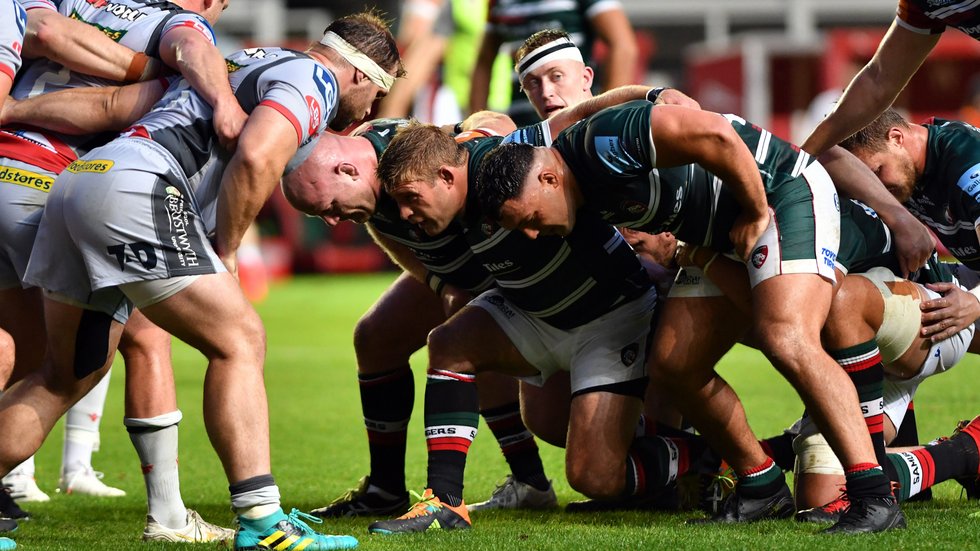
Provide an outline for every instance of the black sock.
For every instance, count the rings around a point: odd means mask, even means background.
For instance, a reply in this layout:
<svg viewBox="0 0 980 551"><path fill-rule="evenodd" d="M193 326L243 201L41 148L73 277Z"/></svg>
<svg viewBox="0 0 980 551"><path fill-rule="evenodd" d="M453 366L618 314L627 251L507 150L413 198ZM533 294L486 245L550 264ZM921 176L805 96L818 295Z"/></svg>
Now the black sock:
<svg viewBox="0 0 980 551"><path fill-rule="evenodd" d="M795 435L786 432L760 441L762 448L774 461L777 466L783 471L791 471L794 467L796 456L793 446L793 440Z"/></svg>
<svg viewBox="0 0 980 551"><path fill-rule="evenodd" d="M463 478L468 450L477 432L479 413L478 396L475 383L475 376L430 368L428 372L425 399L425 430L428 453L428 485L436 497L452 506L459 506L463 501Z"/></svg>
<svg viewBox="0 0 980 551"><path fill-rule="evenodd" d="M382 374L358 376L362 410L367 431L371 469L370 474L370 483L394 495L406 494L405 481L405 461L407 428L414 404L415 386L412 372L407 364L394 370Z"/></svg>
<svg viewBox="0 0 980 551"><path fill-rule="evenodd" d="M524 424L521 415L519 401L497 407L481 411L482 415L498 443L515 479L530 485L539 490L548 490L549 482L546 477L537 446L533 436Z"/></svg>

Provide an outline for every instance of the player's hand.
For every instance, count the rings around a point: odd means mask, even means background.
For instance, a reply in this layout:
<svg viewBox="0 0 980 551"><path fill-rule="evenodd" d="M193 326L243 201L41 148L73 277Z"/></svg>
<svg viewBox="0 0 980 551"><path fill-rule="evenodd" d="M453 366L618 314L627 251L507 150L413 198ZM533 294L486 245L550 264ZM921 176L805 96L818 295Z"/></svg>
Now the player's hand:
<svg viewBox="0 0 980 551"><path fill-rule="evenodd" d="M743 261L747 260L753 249L761 238L769 224L773 215L772 211L767 207L765 215L760 217L748 212L743 211L735 221L729 235L729 237L734 246L736 252Z"/></svg>
<svg viewBox="0 0 980 551"><path fill-rule="evenodd" d="M234 152L238 138L244 126L248 116L241 107L232 95L229 100L218 101L213 110L213 125L221 145L227 152Z"/></svg>
<svg viewBox="0 0 980 551"><path fill-rule="evenodd" d="M700 110L701 106L697 101L676 89L672 88L665 88L658 96L655 105L675 105L692 109Z"/></svg>
<svg viewBox="0 0 980 551"><path fill-rule="evenodd" d="M922 312L922 324L921 335L930 339L931 342L938 342L951 337L975 322L980 316L980 302L977 297L952 283L935 283L925 285L929 289L942 294L940 298L924 301L919 305Z"/></svg>
<svg viewBox="0 0 980 551"><path fill-rule="evenodd" d="M904 214L898 222L889 223L888 227L893 232L899 266L903 274L911 274L925 265L935 248L935 241L928 228L912 215L903 209Z"/></svg>
<svg viewBox="0 0 980 551"><path fill-rule="evenodd" d="M674 260L679 267L689 267L694 265L694 262L692 258L692 253L696 250L697 246L693 246L683 242L678 242L678 244L674 258Z"/></svg>
<svg viewBox="0 0 980 551"><path fill-rule="evenodd" d="M441 295L444 311L447 317L450 317L472 300L473 295L469 292L447 284L442 290Z"/></svg>

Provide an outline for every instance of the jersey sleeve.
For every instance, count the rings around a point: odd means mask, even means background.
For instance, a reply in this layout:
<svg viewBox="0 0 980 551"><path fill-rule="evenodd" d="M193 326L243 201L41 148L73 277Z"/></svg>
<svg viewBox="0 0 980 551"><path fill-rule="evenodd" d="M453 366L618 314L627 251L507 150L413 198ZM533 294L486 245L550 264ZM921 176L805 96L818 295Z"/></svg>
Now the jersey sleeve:
<svg viewBox="0 0 980 551"><path fill-rule="evenodd" d="M961 193L962 208L964 213L969 214L975 228L980 227L980 131L969 125L961 123L946 123L954 126L952 131L944 132L943 138L945 142L939 150L946 152L939 161L945 173L944 178L955 182L955 186Z"/></svg>
<svg viewBox="0 0 980 551"><path fill-rule="evenodd" d="M943 32L946 26L943 22L930 18L924 11L921 0L899 0L895 22L900 26L910 31L922 34L938 34Z"/></svg>
<svg viewBox="0 0 980 551"><path fill-rule="evenodd" d="M646 174L656 166L656 156L651 137L650 112L652 105L644 100L631 102L602 110L580 124L575 125L566 131L574 129L575 133L579 134L580 146L592 164L601 166L604 173L613 178L630 178Z"/></svg>
<svg viewBox="0 0 980 551"><path fill-rule="evenodd" d="M14 4L18 3L22 6L24 10L41 9L45 9L53 11L58 11L58 4L51 0L14 0Z"/></svg>
<svg viewBox="0 0 980 551"><path fill-rule="evenodd" d="M542 121L533 125L520 128L505 137L502 143L519 143L540 146L550 147L553 141L550 124L546 121Z"/></svg>
<svg viewBox="0 0 980 551"><path fill-rule="evenodd" d="M212 44L216 44L216 39L214 31L208 21L203 17L198 14L189 12L184 12L176 15L167 20L162 29L160 36L162 37L172 30L179 28L189 28L197 31L207 40Z"/></svg>
<svg viewBox="0 0 980 551"><path fill-rule="evenodd" d="M21 65L21 54L26 26L26 13L23 7L15 0L0 0L0 11L3 15L2 20L6 22L0 25L0 73L7 75L12 82Z"/></svg>
<svg viewBox="0 0 980 551"><path fill-rule="evenodd" d="M257 96L258 104L273 108L285 117L293 126L297 134L297 143L302 145L325 130L330 120L335 116L338 105L339 89L334 75L321 65L308 58L303 57L279 64L263 72L256 81L259 92Z"/></svg>

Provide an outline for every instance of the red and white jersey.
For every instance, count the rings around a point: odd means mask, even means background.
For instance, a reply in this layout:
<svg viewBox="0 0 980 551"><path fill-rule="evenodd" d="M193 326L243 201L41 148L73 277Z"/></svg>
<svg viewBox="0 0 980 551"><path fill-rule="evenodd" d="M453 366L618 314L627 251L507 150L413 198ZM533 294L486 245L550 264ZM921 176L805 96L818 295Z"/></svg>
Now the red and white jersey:
<svg viewBox="0 0 980 551"><path fill-rule="evenodd" d="M308 156L318 138L337 113L340 92L336 78L329 70L306 54L279 48L251 48L234 53L226 59L231 85L242 108L250 114L259 105L273 108L285 117L294 128L299 149L287 166L289 171ZM171 154L190 183L191 190L208 219L213 218L205 206L215 203L222 174L230 156L219 147L212 123L213 111L210 105L195 92L184 79L177 79L153 109L125 133L121 139L148 138L161 145Z"/></svg>
<svg viewBox="0 0 980 551"><path fill-rule="evenodd" d="M904 28L920 34L938 34L943 32L947 26L956 28L975 39L980 40L980 3L976 0L899 0L896 19L896 23Z"/></svg>
<svg viewBox="0 0 980 551"><path fill-rule="evenodd" d="M13 80L21 65L21 54L26 26L26 12L17 0L0 0L0 73L5 74Z"/></svg>
<svg viewBox="0 0 980 551"><path fill-rule="evenodd" d="M154 0L22 0L25 9L46 8L55 8L63 15L96 27L113 40L135 51L159 58L159 49L162 37L168 32L176 28L186 27L197 30L211 43L215 43L215 36L208 22L201 15L184 9L170 2ZM18 80L11 94L17 100L56 90L92 86L102 86L115 83L107 80L70 71L54 61L40 59L27 66Z"/></svg>

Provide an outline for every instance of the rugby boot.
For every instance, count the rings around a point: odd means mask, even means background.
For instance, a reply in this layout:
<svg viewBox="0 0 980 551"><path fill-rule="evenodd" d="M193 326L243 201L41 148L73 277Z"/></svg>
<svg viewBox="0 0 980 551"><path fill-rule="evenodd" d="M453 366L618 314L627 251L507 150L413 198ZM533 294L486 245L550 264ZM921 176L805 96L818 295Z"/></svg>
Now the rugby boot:
<svg viewBox="0 0 980 551"><path fill-rule="evenodd" d="M368 527L369 532L377 534L393 534L419 532L434 530L468 529L472 526L465 503L454 507L442 502L433 494L431 489L426 489L421 496L413 493L419 500L407 513L395 519L375 522Z"/></svg>
<svg viewBox="0 0 980 551"><path fill-rule="evenodd" d="M823 530L823 534L831 534L871 533L906 527L906 521L898 502L893 495L881 497L850 498L850 505L841 515L838 521L832 526Z"/></svg>
<svg viewBox="0 0 980 551"><path fill-rule="evenodd" d="M968 498L972 500L980 499L980 473L973 474L959 477L955 479L964 489ZM979 416L970 421L960 421L955 429L952 438L961 434L971 435L975 440L980 440L980 416Z"/></svg>
<svg viewBox="0 0 980 551"><path fill-rule="evenodd" d="M688 522L695 524L718 523L744 523L765 520L790 518L795 510L792 494L784 482L780 489L772 495L764 498L750 498L742 496L737 489L723 501L718 512L707 518L689 520Z"/></svg>
<svg viewBox="0 0 980 551"><path fill-rule="evenodd" d="M399 496L394 496L382 491L375 491L371 486L369 476L361 478L356 488L352 488L326 506L312 510L311 514L321 518L335 518L365 516L381 517L390 516L405 511L409 504L408 493L406 492Z"/></svg>
<svg viewBox="0 0 980 551"><path fill-rule="evenodd" d="M13 551L16 547L16 543L9 538L4 537L0 537L0 551Z"/></svg>
<svg viewBox="0 0 980 551"><path fill-rule="evenodd" d="M266 550L287 551L320 551L354 549L358 544L357 539L351 536L322 535L313 531L305 521L321 523L320 519L294 509L287 515L280 509L273 514L257 519L238 518L238 528L234 540L234 551L257 551Z"/></svg>
<svg viewBox="0 0 980 551"><path fill-rule="evenodd" d="M540 490L527 483L516 480L512 475L508 475L502 484L497 487L488 500L467 506L467 511L472 512L496 509L543 509L556 508L558 504L557 497L550 481L546 490Z"/></svg>
<svg viewBox="0 0 980 551"><path fill-rule="evenodd" d="M22 509L18 505L8 491L0 486L0 519L25 520L29 519L29 514Z"/></svg>
<svg viewBox="0 0 980 551"><path fill-rule="evenodd" d="M831 524L837 522L850 505L850 501L845 489L841 487L841 493L837 498L824 505L798 511L795 516L795 519L800 522L829 523Z"/></svg>
<svg viewBox="0 0 980 551"><path fill-rule="evenodd" d="M0 534L13 532L17 530L18 524L16 520L10 519L0 519Z"/></svg>
<svg viewBox="0 0 980 551"><path fill-rule="evenodd" d="M235 536L235 530L227 529L205 521L195 510L187 509L185 526L181 528L169 528L156 521L151 515L147 515L146 522L142 537L144 541L160 541L178 543L206 543L231 541Z"/></svg>

